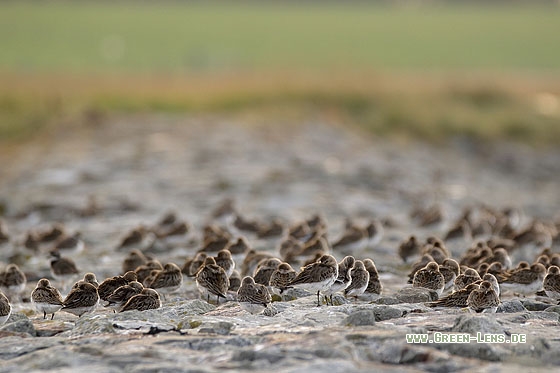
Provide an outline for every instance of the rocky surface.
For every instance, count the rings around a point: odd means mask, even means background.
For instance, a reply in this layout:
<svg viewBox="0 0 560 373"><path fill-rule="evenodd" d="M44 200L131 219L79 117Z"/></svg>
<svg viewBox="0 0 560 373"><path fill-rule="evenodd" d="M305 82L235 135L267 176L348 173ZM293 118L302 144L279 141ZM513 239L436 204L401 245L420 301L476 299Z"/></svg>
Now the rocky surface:
<svg viewBox="0 0 560 373"><path fill-rule="evenodd" d="M1 153L0 198L12 240L0 248L3 263L18 261L30 280L22 303L14 303L13 315L0 329L0 370L4 372L37 371L89 371L112 372L192 371L198 372L275 370L281 372L451 371L514 372L558 369L560 342L556 335L560 329L558 305L547 300L503 294L499 313L474 315L462 309L427 308L423 303L435 299L433 292L411 288L406 282L410 264L403 264L394 252L400 241L414 233L421 238L445 232L464 206L483 202L499 207L513 205L523 209L525 222L532 217L554 218L560 203L560 152L535 150L503 143L490 147L459 139L444 147L381 141L347 129L315 123L296 125L247 125L207 119L125 117L105 123L60 130L10 154ZM271 305L263 315L250 315L232 301L216 306L199 299L193 279L186 277L181 291L165 300L161 310L115 313L102 307L79 318L61 311L52 320L42 318L26 300L39 277L50 277L46 254L22 249L25 231L61 221L70 231L81 230L87 247L82 253L73 256L82 272L93 271L99 279L118 274L124 253L114 250L124 233L141 223L152 224L171 208L192 223L196 231L184 243L171 248L156 245L150 252L161 260L180 264L198 249L200 228L208 219L210 210L225 197L233 197L241 213L252 218L268 220L277 216L287 223L321 212L328 220L330 238L339 235L346 217L392 219L379 246L355 254L360 258L374 258L385 290L379 299L348 299L335 295L335 306L316 306L316 295L294 291ZM407 333L494 333L506 336L527 334L527 343L406 343ZM420 228L407 215L418 203L440 203L446 215L442 224ZM275 252L279 240L248 239L255 248ZM471 242L450 242L450 249L457 255ZM96 210L88 210L88 198L95 198Z"/></svg>

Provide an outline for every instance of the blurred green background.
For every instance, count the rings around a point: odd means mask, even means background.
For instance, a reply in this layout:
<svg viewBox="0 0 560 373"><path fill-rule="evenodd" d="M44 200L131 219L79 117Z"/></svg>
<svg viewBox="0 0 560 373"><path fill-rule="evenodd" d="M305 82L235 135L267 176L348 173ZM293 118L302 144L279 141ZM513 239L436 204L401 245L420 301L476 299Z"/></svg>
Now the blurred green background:
<svg viewBox="0 0 560 373"><path fill-rule="evenodd" d="M294 118L318 117L363 127L375 134L405 136L438 141L456 135L487 139L502 138L537 144L559 144L560 138L560 3L552 1L534 2L399 1L367 2L247 2L239 3L167 1L77 2L0 2L0 136L3 141L14 141L61 122L81 122L125 112L215 113L229 115L257 114L265 118L270 116Z"/></svg>

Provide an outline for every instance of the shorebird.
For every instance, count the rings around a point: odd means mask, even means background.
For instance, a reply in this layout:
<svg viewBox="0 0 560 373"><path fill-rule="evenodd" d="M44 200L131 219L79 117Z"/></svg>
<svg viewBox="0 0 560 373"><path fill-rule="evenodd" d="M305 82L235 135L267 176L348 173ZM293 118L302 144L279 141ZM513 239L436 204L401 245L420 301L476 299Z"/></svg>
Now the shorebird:
<svg viewBox="0 0 560 373"><path fill-rule="evenodd" d="M61 295L57 289L51 285L48 279L43 278L38 281L36 288L32 291L31 296L31 300L38 312L43 312L44 316L43 318L46 319L47 314L52 314L51 319L54 319L54 314L62 308L63 304L63 300Z"/></svg>
<svg viewBox="0 0 560 373"><path fill-rule="evenodd" d="M71 236L67 236L62 238L55 244L54 249L60 251L70 254L77 254L83 251L85 244L81 237L81 232L77 232Z"/></svg>
<svg viewBox="0 0 560 373"><path fill-rule="evenodd" d="M232 257L232 255L230 251L226 249L225 249L218 252L215 258L216 264L224 269L229 279L235 268L235 262Z"/></svg>
<svg viewBox="0 0 560 373"><path fill-rule="evenodd" d="M270 279L273 273L283 262L277 258L267 258L262 260L261 260L257 266L253 275L253 279L255 283L264 285L269 287Z"/></svg>
<svg viewBox="0 0 560 373"><path fill-rule="evenodd" d="M107 304L103 307L109 307L113 308L114 312L122 307L129 299L135 295L140 294L144 288L142 284L136 281L132 281L126 285L121 286L113 291L111 295L107 297Z"/></svg>
<svg viewBox="0 0 560 373"><path fill-rule="evenodd" d="M97 289L99 296L103 301L107 301L109 296L118 288L129 283L133 281L138 281L137 273L130 271L121 276L113 276L115 277L105 279L99 286Z"/></svg>
<svg viewBox="0 0 560 373"><path fill-rule="evenodd" d="M543 288L547 296L554 299L560 299L560 268L557 266L549 266L547 274L543 281Z"/></svg>
<svg viewBox="0 0 560 373"><path fill-rule="evenodd" d="M467 307L467 301L469 296L472 291L479 288L478 284L473 283L468 285L464 288L460 290L452 292L452 293L433 302L426 304L430 307L456 307L460 308Z"/></svg>
<svg viewBox="0 0 560 373"><path fill-rule="evenodd" d="M134 310L143 311L151 309L156 309L161 308L161 301L158 293L156 290L149 288L144 288L141 293L133 296L123 305L119 312L122 312Z"/></svg>
<svg viewBox="0 0 560 373"><path fill-rule="evenodd" d="M0 287L5 294L13 301L14 301L13 297L19 299L20 295L24 290L27 283L27 280L25 275L19 268L16 264L9 264L5 269L0 275Z"/></svg>
<svg viewBox="0 0 560 373"><path fill-rule="evenodd" d="M461 289L472 283L473 283L481 279L480 275L478 273L475 269L469 268L467 268L464 272L457 276L454 282L454 288L456 291Z"/></svg>
<svg viewBox="0 0 560 373"><path fill-rule="evenodd" d="M72 289L64 300L62 310L66 312L71 313L79 317L87 312L92 312L96 307L99 301L99 296L96 288L88 282L81 282L77 287Z"/></svg>
<svg viewBox="0 0 560 373"><path fill-rule="evenodd" d="M61 287L64 292L67 284L75 279L79 273L75 263L72 259L66 257L62 257L59 251L55 250L50 252L52 259L50 263L51 273L54 278L60 282Z"/></svg>
<svg viewBox="0 0 560 373"><path fill-rule="evenodd" d="M332 244L333 250L338 251L345 253L351 253L362 250L366 247L369 241L369 235L367 230L363 228L353 224L349 224L346 228L341 237Z"/></svg>
<svg viewBox="0 0 560 373"><path fill-rule="evenodd" d="M147 263L136 268L134 271L136 273L137 277L136 281L143 283L146 279L150 275L152 271L158 271L163 270L163 266L162 265L158 260L152 259L147 262Z"/></svg>
<svg viewBox="0 0 560 373"><path fill-rule="evenodd" d="M122 266L122 270L124 274L129 271L133 271L140 266L145 264L148 262L148 258L138 249L132 249L127 256L123 261Z"/></svg>
<svg viewBox="0 0 560 373"><path fill-rule="evenodd" d="M209 255L205 252L198 252L193 259L186 261L183 267L182 272L188 276L190 277L194 277L199 270L203 267L205 261L208 256Z"/></svg>
<svg viewBox="0 0 560 373"><path fill-rule="evenodd" d="M467 304L470 310L477 313L495 313L500 303L499 299L493 288L491 283L487 281L483 281L480 285L478 289L474 289L469 295L467 299Z"/></svg>
<svg viewBox="0 0 560 373"><path fill-rule="evenodd" d="M419 270L414 276L413 281L413 287L420 287L436 291L439 297L444 289L445 285L445 281L444 276L440 273L438 264L435 262L430 262L424 268Z"/></svg>
<svg viewBox="0 0 560 373"><path fill-rule="evenodd" d="M501 282L502 289L524 294L533 294L542 288L544 279L546 274L546 269L541 263L535 263L530 266L530 268L525 268L514 271Z"/></svg>
<svg viewBox="0 0 560 373"><path fill-rule="evenodd" d="M273 291L277 293L281 294L288 288L288 284L296 277L296 273L289 263L283 262L278 267L272 274L270 278L269 284Z"/></svg>
<svg viewBox="0 0 560 373"><path fill-rule="evenodd" d="M407 262L410 257L420 254L421 245L416 238L416 236L412 235L407 240L402 242L399 246L398 250L398 254L405 263Z"/></svg>
<svg viewBox="0 0 560 373"><path fill-rule="evenodd" d="M445 282L445 286L444 290L451 288L454 284L455 279L460 273L460 269L459 265L454 259L446 258L439 267L440 271L444 277Z"/></svg>
<svg viewBox="0 0 560 373"><path fill-rule="evenodd" d="M356 260L353 267L351 271L351 282L348 286L344 291L345 296L353 296L357 298L359 295L363 294L368 286L369 280L369 273L366 269L363 262L360 260Z"/></svg>
<svg viewBox="0 0 560 373"><path fill-rule="evenodd" d="M329 289L338 277L338 264L333 256L326 254L321 257L317 262L305 266L295 279L289 283L289 286L299 287L312 292L317 292L317 306L320 306L320 292Z"/></svg>
<svg viewBox="0 0 560 373"><path fill-rule="evenodd" d="M331 286L326 290L323 293L325 297L326 304L328 305L330 300L331 305L333 305L333 301L332 297L334 293L345 290L352 282L352 275L351 275L356 259L352 256L345 256L338 264L338 274L337 278Z"/></svg>
<svg viewBox="0 0 560 373"><path fill-rule="evenodd" d="M210 296L216 296L216 304L219 304L219 297L226 299L226 294L229 287L229 280L224 269L217 265L213 257L207 257L203 267L196 275L196 284L202 296L206 298L207 302L210 303Z"/></svg>
<svg viewBox="0 0 560 373"><path fill-rule="evenodd" d="M117 250L131 249L135 249L144 250L151 248L154 243L156 239L156 235L147 229L145 226L142 225L137 228L133 229L124 236L117 248Z"/></svg>
<svg viewBox="0 0 560 373"><path fill-rule="evenodd" d="M9 318L11 314L12 308L10 303L7 297L0 291L0 325L4 324Z"/></svg>
<svg viewBox="0 0 560 373"><path fill-rule="evenodd" d="M364 293L367 294L381 295L383 288L379 276L377 269L372 259L366 258L368 259L364 259L364 265L369 274L369 278L368 285Z"/></svg>
<svg viewBox="0 0 560 373"><path fill-rule="evenodd" d="M237 291L241 285L241 281L242 281L240 273L236 270L234 270L232 274L229 278L229 286L228 290L230 291L237 292Z"/></svg>
<svg viewBox="0 0 560 373"><path fill-rule="evenodd" d="M270 295L266 286L254 282L253 278L247 276L242 279L241 285L237 292L237 300L241 308L252 314L261 314L271 302L272 300Z"/></svg>
<svg viewBox="0 0 560 373"><path fill-rule="evenodd" d="M181 271L179 267L173 263L168 263L164 265L163 270L159 271L154 278L148 285L149 288L155 289L159 292L163 294L168 294L177 291L181 286L183 282L183 277Z"/></svg>

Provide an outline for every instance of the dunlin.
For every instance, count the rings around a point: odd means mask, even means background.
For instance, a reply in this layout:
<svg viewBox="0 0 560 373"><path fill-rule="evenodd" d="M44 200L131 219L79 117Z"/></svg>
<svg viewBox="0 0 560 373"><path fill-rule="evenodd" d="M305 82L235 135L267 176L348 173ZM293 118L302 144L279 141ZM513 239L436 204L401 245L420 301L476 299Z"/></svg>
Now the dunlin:
<svg viewBox="0 0 560 373"><path fill-rule="evenodd" d="M140 294L144 288L142 284L136 281L132 281L126 285L121 286L114 291L107 299L107 303L104 307L110 307L115 310L119 310L129 299L135 295Z"/></svg>
<svg viewBox="0 0 560 373"><path fill-rule="evenodd" d="M250 249L249 244L245 238L243 237L238 237L236 241L231 242L227 247L228 251L229 250L232 255L243 255L247 253Z"/></svg>
<svg viewBox="0 0 560 373"><path fill-rule="evenodd" d="M9 264L5 269L0 275L0 287L5 294L14 302L14 298L19 298L21 293L23 292L27 283L27 280L25 275L19 268L16 264Z"/></svg>
<svg viewBox="0 0 560 373"><path fill-rule="evenodd" d="M413 281L414 276L418 270L422 269L423 268L430 262L434 261L434 259L428 254L423 254L421 258L412 265L412 269L408 275L408 283L412 283Z"/></svg>
<svg viewBox="0 0 560 373"><path fill-rule="evenodd" d="M398 250L398 254L405 263L407 262L410 257L420 254L421 245L416 238L416 236L412 235L407 240L402 242L399 246Z"/></svg>
<svg viewBox="0 0 560 373"><path fill-rule="evenodd" d="M147 262L147 263L136 268L134 271L136 273L138 282L143 283L146 279L150 275L152 271L156 270L161 270L164 268L158 260L152 259Z"/></svg>
<svg viewBox="0 0 560 373"><path fill-rule="evenodd" d="M272 299L268 291L267 287L261 284L256 284L250 276L243 277L243 279L240 287L237 292L237 300L241 308L252 314L259 314L263 312L270 303Z"/></svg>
<svg viewBox="0 0 560 373"><path fill-rule="evenodd" d="M81 233L77 231L74 235L61 238L56 244L54 248L56 250L70 254L76 254L82 252L85 246L84 242L81 238Z"/></svg>
<svg viewBox="0 0 560 373"><path fill-rule="evenodd" d="M99 301L99 296L96 288L92 285L82 281L76 288L73 288L64 300L62 310L66 312L71 313L79 317L87 312L92 312L96 307Z"/></svg>
<svg viewBox="0 0 560 373"><path fill-rule="evenodd" d="M255 283L264 285L269 287L270 279L272 274L283 262L277 258L267 258L260 261L255 270L253 277Z"/></svg>
<svg viewBox="0 0 560 373"><path fill-rule="evenodd" d="M206 298L207 302L210 303L210 296L216 296L216 303L219 304L219 297L226 299L226 294L229 287L229 280L224 269L218 266L213 257L207 257L203 268L196 274L196 284L203 298Z"/></svg>
<svg viewBox="0 0 560 373"><path fill-rule="evenodd" d="M535 263L528 268L520 269L515 271L505 278L501 283L501 289L513 291L514 293L533 294L542 288L544 279L546 275L546 269L541 263Z"/></svg>
<svg viewBox="0 0 560 373"><path fill-rule="evenodd" d="M86 282L91 284L97 288L99 287L99 284L94 273L90 272L86 273L81 281ZM79 282L74 285L74 286L78 286L77 285Z"/></svg>
<svg viewBox="0 0 560 373"><path fill-rule="evenodd" d="M326 254L321 257L317 262L305 266L295 279L289 283L289 286L299 287L312 292L317 292L317 306L320 306L320 292L329 289L336 280L338 276L338 264L333 256Z"/></svg>
<svg viewBox="0 0 560 373"><path fill-rule="evenodd" d="M123 305L119 312L122 312L135 310L142 311L161 308L161 301L158 293L156 290L149 288L144 288L141 293L133 296Z"/></svg>
<svg viewBox="0 0 560 373"><path fill-rule="evenodd" d="M367 258L363 260L365 267L369 274L369 278L368 285L365 291L366 295L367 294L381 295L383 288L379 276L377 269L372 259Z"/></svg>
<svg viewBox="0 0 560 373"><path fill-rule="evenodd" d="M99 296L102 300L107 301L109 296L118 288L121 286L126 285L130 282L139 280L135 272L130 271L121 276L113 276L115 277L105 279L99 286L97 289Z"/></svg>
<svg viewBox="0 0 560 373"><path fill-rule="evenodd" d="M444 237L445 241L457 239L472 239L472 233L470 225L467 219L461 219L454 224L447 232Z"/></svg>
<svg viewBox="0 0 560 373"><path fill-rule="evenodd" d="M7 297L0 291L0 325L4 324L9 318L11 314L12 308L10 303Z"/></svg>
<svg viewBox="0 0 560 373"><path fill-rule="evenodd" d="M498 296L493 289L491 283L487 281L483 281L480 285L478 289L474 289L469 295L467 299L467 305L471 311L478 313L495 313L500 303Z"/></svg>
<svg viewBox="0 0 560 373"><path fill-rule="evenodd" d="M216 264L224 269L229 279L235 268L235 262L233 259L230 251L226 249L225 249L218 252L215 258Z"/></svg>
<svg viewBox="0 0 560 373"><path fill-rule="evenodd" d="M467 307L467 301L469 296L472 291L479 288L479 285L473 283L460 290L452 292L452 293L433 302L426 304L430 307L456 307L460 308Z"/></svg>
<svg viewBox="0 0 560 373"><path fill-rule="evenodd" d="M125 273L129 271L133 271L140 266L146 264L148 261L148 259L140 250L134 249L124 258L122 265L122 273Z"/></svg>
<svg viewBox="0 0 560 373"><path fill-rule="evenodd" d="M333 301L332 297L334 293L345 290L352 282L352 269L354 266L356 259L352 256L345 256L338 264L338 274L337 278L332 285L328 289L323 292L327 305L329 304L329 298L331 305L333 305Z"/></svg>
<svg viewBox="0 0 560 373"><path fill-rule="evenodd" d="M203 266L205 261L208 256L209 255L205 252L198 252L195 256L190 262L186 262L183 268L186 268L188 263L188 268L185 273L184 269L183 271L187 276L194 277Z"/></svg>
<svg viewBox="0 0 560 373"><path fill-rule="evenodd" d="M478 273L475 269L469 268L462 273L457 276L454 282L454 289L457 291L464 288L464 287L481 279L480 275Z"/></svg>
<svg viewBox="0 0 560 373"><path fill-rule="evenodd" d="M270 278L269 284L273 291L281 294L288 288L288 284L296 277L296 273L289 263L283 262L278 267L272 274Z"/></svg>
<svg viewBox="0 0 560 373"><path fill-rule="evenodd" d="M261 239L265 239L270 238L282 236L282 235L284 231L284 227L282 223L278 220L273 220L271 223L267 224L261 226L260 229L257 234L257 237Z"/></svg>
<svg viewBox="0 0 560 373"><path fill-rule="evenodd" d="M254 273L255 269L259 262L263 259L275 257L271 253L264 251L257 251L251 248L247 253L242 263L241 268L241 272L240 272L242 276L246 276Z"/></svg>
<svg viewBox="0 0 560 373"><path fill-rule="evenodd" d="M164 266L162 271L158 272L154 279L151 282L148 287L155 289L159 292L164 294L168 294L177 291L181 286L183 282L183 277L180 268L176 264L172 263L168 263L164 265Z"/></svg>
<svg viewBox="0 0 560 373"><path fill-rule="evenodd" d="M0 220L0 245L2 245L10 241L10 236L7 229L5 222L2 220Z"/></svg>
<svg viewBox="0 0 560 373"><path fill-rule="evenodd" d="M560 299L560 268L556 266L549 266L547 274L543 281L543 288L547 296L554 299Z"/></svg>
<svg viewBox="0 0 560 373"><path fill-rule="evenodd" d="M332 245L333 249L334 250L346 253L351 253L362 250L368 245L369 239L368 231L356 225L350 224L352 225L348 226L339 239L335 241Z"/></svg>
<svg viewBox="0 0 560 373"><path fill-rule="evenodd" d="M57 280L60 281L61 288L64 290L67 284L75 279L79 273L75 263L72 259L66 257L62 257L59 251L55 250L50 252L52 259L50 263L51 271L52 276Z"/></svg>
<svg viewBox="0 0 560 373"><path fill-rule="evenodd" d="M458 263L454 259L446 258L439 267L440 271L444 277L445 283L445 290L451 288L454 284L456 278L460 272L460 268Z"/></svg>
<svg viewBox="0 0 560 373"><path fill-rule="evenodd" d="M240 273L236 270L235 269L229 278L229 286L228 290L230 291L237 292L237 291L241 285L241 277Z"/></svg>
<svg viewBox="0 0 560 373"><path fill-rule="evenodd" d="M54 314L62 308L63 304L63 300L61 295L57 289L51 285L48 279L42 278L44 279L39 280L36 287L31 294L31 299L34 305L38 312L43 312L44 316L44 319L46 319L47 314L52 314L51 319L54 319Z"/></svg>
<svg viewBox="0 0 560 373"><path fill-rule="evenodd" d="M132 230L125 235L121 241L117 248L118 250L131 249L135 248L141 250L145 250L151 248L154 243L156 239L155 234L151 232L144 226L140 226Z"/></svg>
<svg viewBox="0 0 560 373"><path fill-rule="evenodd" d="M345 296L353 296L357 298L359 295L363 294L368 286L369 280L369 273L366 269L363 262L360 260L356 260L353 267L351 271L351 282L348 286L344 291Z"/></svg>
<svg viewBox="0 0 560 373"><path fill-rule="evenodd" d="M438 264L435 262L430 262L422 269L416 272L413 279L413 287L420 287L436 291L439 297L441 295L444 289L445 285L445 281L444 276L440 273Z"/></svg>

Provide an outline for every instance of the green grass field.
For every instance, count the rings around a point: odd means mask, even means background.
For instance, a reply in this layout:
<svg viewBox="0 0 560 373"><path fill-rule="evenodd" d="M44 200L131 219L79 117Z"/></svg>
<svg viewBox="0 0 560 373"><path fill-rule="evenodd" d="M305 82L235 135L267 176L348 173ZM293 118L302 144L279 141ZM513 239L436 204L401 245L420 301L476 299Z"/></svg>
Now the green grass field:
<svg viewBox="0 0 560 373"><path fill-rule="evenodd" d="M0 3L0 68L10 70L67 71L181 71L197 69L342 68L419 69L560 69L560 7L531 6L519 7L450 6L411 8L352 4L343 6L334 4L281 5L233 4L186 4L182 2L54 2L22 3Z"/></svg>
<svg viewBox="0 0 560 373"><path fill-rule="evenodd" d="M116 112L170 112L243 114L249 111L270 115L321 116L358 125L378 134L404 134L418 138L437 139L458 134L490 139L504 138L533 143L559 144L560 137L560 6L528 6L440 5L417 7L358 4L288 4L151 2L55 2L1 2L0 8L0 137L10 141L62 121L75 121L94 112L106 115Z"/></svg>

